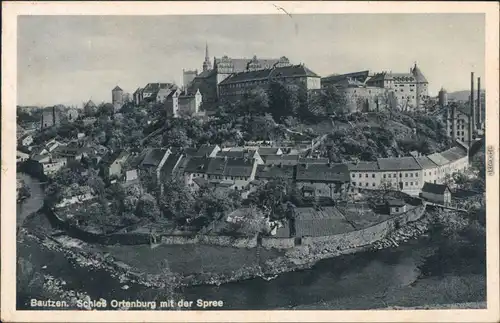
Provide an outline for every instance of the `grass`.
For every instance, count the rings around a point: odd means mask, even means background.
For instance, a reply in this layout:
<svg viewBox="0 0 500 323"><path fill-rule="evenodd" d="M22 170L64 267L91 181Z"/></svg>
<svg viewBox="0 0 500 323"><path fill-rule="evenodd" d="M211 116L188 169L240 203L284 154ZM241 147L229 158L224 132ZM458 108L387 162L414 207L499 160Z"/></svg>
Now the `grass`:
<svg viewBox="0 0 500 323"><path fill-rule="evenodd" d="M171 271L185 275L206 272L231 274L230 273L244 266L252 266L266 260L280 256L282 252L261 249L260 254L260 261L257 253L257 249L248 249L203 245L161 245L153 249L146 245L136 246L104 246L103 250L108 252L116 259L146 272L155 274L160 273L163 267L163 263L167 264Z"/></svg>

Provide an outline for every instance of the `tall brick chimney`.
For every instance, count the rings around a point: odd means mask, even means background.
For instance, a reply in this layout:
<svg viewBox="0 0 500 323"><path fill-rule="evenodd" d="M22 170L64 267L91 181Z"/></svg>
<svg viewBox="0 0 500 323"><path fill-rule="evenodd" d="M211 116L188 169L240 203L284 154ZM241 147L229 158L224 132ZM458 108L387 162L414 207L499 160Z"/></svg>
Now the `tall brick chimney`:
<svg viewBox="0 0 500 323"><path fill-rule="evenodd" d="M475 131L476 129L476 114L475 105L474 94L475 96L474 89L474 72L471 72L471 88L470 101L471 111L470 109L471 114L472 130Z"/></svg>
<svg viewBox="0 0 500 323"><path fill-rule="evenodd" d="M453 142L455 142L457 138L457 121L456 110L456 106L454 103L451 107L452 111L451 109L452 128L452 138Z"/></svg>
<svg viewBox="0 0 500 323"><path fill-rule="evenodd" d="M477 125L477 129L482 129L482 111L481 92L481 79L479 76L477 79L477 119L476 123Z"/></svg>

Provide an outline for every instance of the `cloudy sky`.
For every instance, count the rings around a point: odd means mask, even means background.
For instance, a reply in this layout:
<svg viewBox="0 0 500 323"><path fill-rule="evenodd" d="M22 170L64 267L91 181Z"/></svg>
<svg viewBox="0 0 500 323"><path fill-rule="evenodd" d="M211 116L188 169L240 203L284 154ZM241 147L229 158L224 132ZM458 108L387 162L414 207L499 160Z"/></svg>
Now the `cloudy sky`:
<svg viewBox="0 0 500 323"><path fill-rule="evenodd" d="M469 88L471 71L484 78L484 14L364 14L284 15L188 16L20 16L18 22L18 105L82 104L88 98L98 102L111 100L111 89L117 85L130 93L149 82L182 82L182 69L201 69L206 42L208 43L210 56L249 57L275 58L286 55L293 63L303 63L321 76L364 70L407 72L416 61L430 83L430 92L435 95L442 85L449 91L461 90Z"/></svg>

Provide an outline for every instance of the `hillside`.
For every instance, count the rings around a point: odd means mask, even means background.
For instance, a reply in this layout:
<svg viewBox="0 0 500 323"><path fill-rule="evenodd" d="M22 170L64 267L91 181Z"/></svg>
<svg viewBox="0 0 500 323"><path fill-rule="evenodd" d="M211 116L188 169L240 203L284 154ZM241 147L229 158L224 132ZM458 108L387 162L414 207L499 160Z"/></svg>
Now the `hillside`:
<svg viewBox="0 0 500 323"><path fill-rule="evenodd" d="M463 90L461 91L457 91L448 93L448 99L450 100L463 101L467 101L469 100L470 90ZM485 89L480 92L485 93ZM477 92L474 94L477 95Z"/></svg>
<svg viewBox="0 0 500 323"><path fill-rule="evenodd" d="M408 156L411 151L416 151L422 154L430 154L446 149L450 143L447 138L443 121L430 116L399 113L391 115L383 113L370 113L349 116L346 120L339 119L333 120L333 124L330 128L326 127L311 127L318 135L329 134L323 145L319 148L317 153L321 156L328 157L334 162L348 161L354 159L373 161L377 158L386 157Z"/></svg>

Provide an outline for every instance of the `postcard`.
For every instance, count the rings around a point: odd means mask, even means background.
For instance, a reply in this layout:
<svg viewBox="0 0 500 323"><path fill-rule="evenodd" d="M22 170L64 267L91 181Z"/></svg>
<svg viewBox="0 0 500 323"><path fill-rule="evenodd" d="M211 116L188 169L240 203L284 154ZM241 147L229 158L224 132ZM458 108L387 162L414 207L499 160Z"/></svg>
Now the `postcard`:
<svg viewBox="0 0 500 323"><path fill-rule="evenodd" d="M497 322L499 318L499 215L498 200L499 58L498 3L445 2L102 2L3 2L2 61L2 320L9 322L345 322Z"/></svg>

